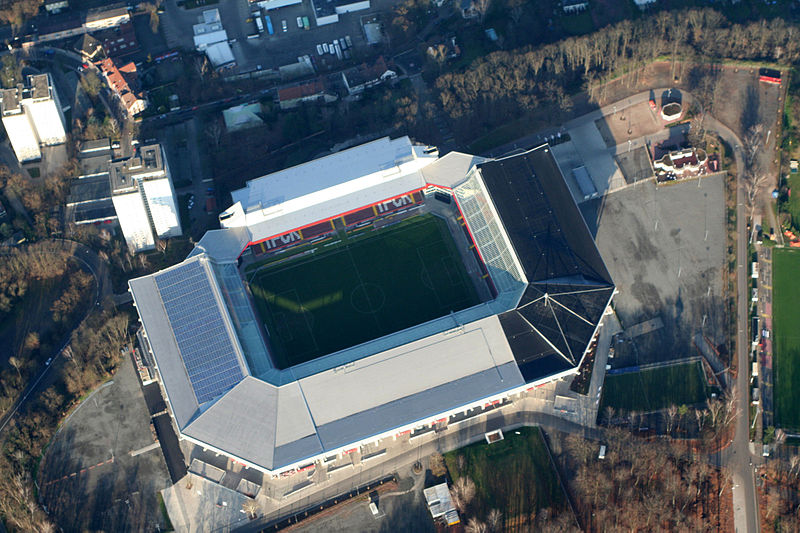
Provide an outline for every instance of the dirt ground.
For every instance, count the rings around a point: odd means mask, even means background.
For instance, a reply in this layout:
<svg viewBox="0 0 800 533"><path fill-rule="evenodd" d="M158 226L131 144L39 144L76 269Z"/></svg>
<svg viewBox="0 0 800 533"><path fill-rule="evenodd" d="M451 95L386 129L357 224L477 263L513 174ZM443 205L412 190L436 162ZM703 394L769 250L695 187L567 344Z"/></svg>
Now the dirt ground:
<svg viewBox="0 0 800 533"><path fill-rule="evenodd" d="M596 121L596 124L608 147L612 147L624 143L628 140L655 134L663 129L665 123L657 112L652 110L646 101L626 108ZM661 100L659 95L657 102Z"/></svg>
<svg viewBox="0 0 800 533"><path fill-rule="evenodd" d="M40 479L40 497L48 512L62 531L115 531L146 532L163 530L164 525L157 498L158 491L170 485L170 480L160 446L146 452L141 449L154 443L150 428L150 419L132 361L127 357L112 381L99 388L81 404L63 424L51 443L42 463ZM131 451L142 451L137 456L131 456Z"/></svg>

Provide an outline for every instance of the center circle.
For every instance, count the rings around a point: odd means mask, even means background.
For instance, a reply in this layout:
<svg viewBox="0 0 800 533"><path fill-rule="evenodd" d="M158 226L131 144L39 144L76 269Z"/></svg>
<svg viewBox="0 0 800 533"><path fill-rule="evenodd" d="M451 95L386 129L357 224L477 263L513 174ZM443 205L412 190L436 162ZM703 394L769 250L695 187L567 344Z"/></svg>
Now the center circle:
<svg viewBox="0 0 800 533"><path fill-rule="evenodd" d="M362 283L355 287L351 294L351 304L355 311L365 314L371 314L377 312L384 306L386 298L383 289L378 285L371 283Z"/></svg>

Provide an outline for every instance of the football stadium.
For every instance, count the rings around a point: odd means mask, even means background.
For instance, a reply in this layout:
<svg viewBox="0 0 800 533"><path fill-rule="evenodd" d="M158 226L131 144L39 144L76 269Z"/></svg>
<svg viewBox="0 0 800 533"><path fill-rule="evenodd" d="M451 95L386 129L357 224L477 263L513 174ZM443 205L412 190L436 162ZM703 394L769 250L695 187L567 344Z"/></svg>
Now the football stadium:
<svg viewBox="0 0 800 533"><path fill-rule="evenodd" d="M232 194L233 205L220 215L221 229L207 232L186 260L170 268L128 282L140 317L147 358L153 363L179 437L266 474L285 475L385 438L423 434L501 406L538 385L575 373L584 357L593 349L602 318L616 289L547 144L515 156L492 160L455 152L439 157L437 149L387 137L252 180Z"/></svg>

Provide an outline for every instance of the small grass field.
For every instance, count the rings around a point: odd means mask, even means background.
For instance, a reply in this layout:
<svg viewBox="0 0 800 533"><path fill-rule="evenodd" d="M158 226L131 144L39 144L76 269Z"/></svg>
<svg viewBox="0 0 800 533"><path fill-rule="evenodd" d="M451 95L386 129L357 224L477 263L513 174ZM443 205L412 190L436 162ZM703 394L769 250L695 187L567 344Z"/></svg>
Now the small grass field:
<svg viewBox="0 0 800 533"><path fill-rule="evenodd" d="M533 426L504 432L504 440L489 445L484 441L446 453L444 457L451 477L454 481L463 476L469 477L476 485L476 493L472 506L475 516L485 517L492 508L502 511L505 528L501 531L513 530L532 514L549 507L555 515L566 508L566 503L557 473L551 463L539 429ZM463 456L463 469L459 468L459 456Z"/></svg>
<svg viewBox="0 0 800 533"><path fill-rule="evenodd" d="M599 410L602 414L607 406L628 411L650 412L666 408L672 405L690 405L704 402L708 397L709 392L704 379L700 361L621 374L606 375Z"/></svg>
<svg viewBox="0 0 800 533"><path fill-rule="evenodd" d="M782 428L793 431L800 430L800 405L798 401L798 391L800 391L800 305L800 251L789 249L775 249L773 255L773 285L774 353L773 365L774 375L774 411L776 424Z"/></svg>
<svg viewBox="0 0 800 533"><path fill-rule="evenodd" d="M479 303L477 293L461 260L445 221L428 215L412 218L400 224L353 239L344 238L338 245L317 248L313 254L260 269L247 276L255 304L268 332L275 364L280 368L296 365L336 351L374 339Z"/></svg>

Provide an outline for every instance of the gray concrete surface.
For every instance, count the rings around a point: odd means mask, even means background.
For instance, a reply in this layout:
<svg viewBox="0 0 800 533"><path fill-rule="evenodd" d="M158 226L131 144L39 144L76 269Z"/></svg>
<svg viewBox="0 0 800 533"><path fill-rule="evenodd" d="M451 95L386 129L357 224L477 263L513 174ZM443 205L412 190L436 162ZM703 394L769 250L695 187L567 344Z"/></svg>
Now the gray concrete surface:
<svg viewBox="0 0 800 533"><path fill-rule="evenodd" d="M109 531L154 531L164 526L157 498L157 492L171 484L163 457L158 450L131 456L129 453L154 443L149 423L150 419L131 358L126 356L113 380L100 387L77 408L62 424L52 441L42 462L40 480L40 499L54 521L64 531L104 530Z"/></svg>
<svg viewBox="0 0 800 533"><path fill-rule="evenodd" d="M691 341L693 334L701 331L716 343L724 342L723 321L722 278L725 248L725 214L723 181L722 175L669 186L656 186L652 180L617 191L604 198L597 216L597 243L619 291L615 299L615 308L623 326L630 326L658 316L663 320L664 327L636 338L639 360L615 361L618 366L651 363L697 355Z"/></svg>

